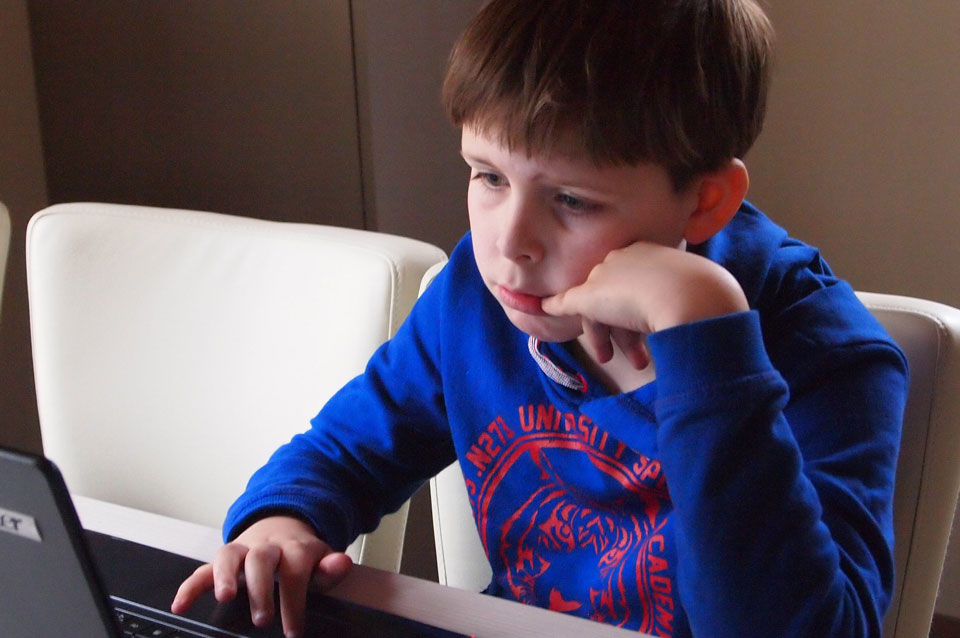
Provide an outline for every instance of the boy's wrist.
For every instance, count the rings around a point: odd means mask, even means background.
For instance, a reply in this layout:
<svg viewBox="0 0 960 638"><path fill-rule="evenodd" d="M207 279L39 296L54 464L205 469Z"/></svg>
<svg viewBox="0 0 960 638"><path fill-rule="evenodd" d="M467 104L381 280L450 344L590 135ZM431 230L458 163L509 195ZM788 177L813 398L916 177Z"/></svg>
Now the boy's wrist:
<svg viewBox="0 0 960 638"><path fill-rule="evenodd" d="M700 257L695 262L697 267L690 270L685 278L677 282L677 292L669 302L661 305L651 317L649 323L652 332L658 332L679 326L718 317L749 311L749 304L739 283L732 274L721 266Z"/></svg>
<svg viewBox="0 0 960 638"><path fill-rule="evenodd" d="M689 392L701 392L708 388L729 383L735 379L774 371L763 343L759 314L751 310L681 325L650 335L648 341L652 357L657 364L658 391L661 398Z"/></svg>

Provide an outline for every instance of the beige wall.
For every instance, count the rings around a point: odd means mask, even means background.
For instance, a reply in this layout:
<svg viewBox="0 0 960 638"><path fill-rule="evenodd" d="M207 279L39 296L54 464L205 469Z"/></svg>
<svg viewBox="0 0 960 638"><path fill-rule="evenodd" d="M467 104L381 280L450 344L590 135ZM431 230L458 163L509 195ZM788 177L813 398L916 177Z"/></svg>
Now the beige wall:
<svg viewBox="0 0 960 638"><path fill-rule="evenodd" d="M29 341L23 237L27 221L33 212L43 207L47 201L30 45L27 7L25 0L0 0L0 101L0 199L9 209L12 219L11 244L0 323L0 443L33 451L39 450L36 410L33 398L32 369Z"/></svg>
<svg viewBox="0 0 960 638"><path fill-rule="evenodd" d="M769 0L769 12L778 33L778 57L767 125L756 148L747 158L753 180L750 197L799 237L820 246L829 262L858 288L926 297L960 307L960 226L957 222L960 204L960 46L956 25L960 17L960 4L953 0L930 0L922 3Z"/></svg>

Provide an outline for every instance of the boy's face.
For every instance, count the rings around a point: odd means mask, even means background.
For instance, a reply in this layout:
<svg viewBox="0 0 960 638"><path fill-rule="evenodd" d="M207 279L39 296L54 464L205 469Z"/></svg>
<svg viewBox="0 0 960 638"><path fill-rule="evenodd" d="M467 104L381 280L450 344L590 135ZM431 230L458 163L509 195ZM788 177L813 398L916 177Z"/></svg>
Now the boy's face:
<svg viewBox="0 0 960 638"><path fill-rule="evenodd" d="M541 310L541 300L584 282L594 266L602 262L609 252L641 240L674 247L681 243L689 216L696 209L698 198L695 187L676 193L665 168L650 164L598 167L588 160L562 155L528 156L523 150L512 152L499 144L495 135L485 135L469 127L462 128L462 155L472 170L467 197L475 259L484 282L517 328L544 341L559 342L575 339L583 332L579 316L550 317Z"/></svg>

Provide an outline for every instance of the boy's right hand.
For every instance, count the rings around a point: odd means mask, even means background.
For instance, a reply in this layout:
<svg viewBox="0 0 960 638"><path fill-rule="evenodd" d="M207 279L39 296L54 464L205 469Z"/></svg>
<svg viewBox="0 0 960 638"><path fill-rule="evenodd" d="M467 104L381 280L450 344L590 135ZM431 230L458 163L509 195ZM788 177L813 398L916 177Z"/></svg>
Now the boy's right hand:
<svg viewBox="0 0 960 638"><path fill-rule="evenodd" d="M231 601L237 594L240 569L244 572L253 623L260 627L268 625L274 617L274 574L279 578L281 617L285 635L289 637L302 635L304 630L307 587L316 572L319 585L324 589L331 587L345 577L352 565L351 559L343 552L335 552L315 535L311 527L299 519L283 516L275 516L259 520L219 550L212 564L204 564L182 583L171 606L172 611L179 614L185 612L201 594L213 588L216 599L221 602Z"/></svg>

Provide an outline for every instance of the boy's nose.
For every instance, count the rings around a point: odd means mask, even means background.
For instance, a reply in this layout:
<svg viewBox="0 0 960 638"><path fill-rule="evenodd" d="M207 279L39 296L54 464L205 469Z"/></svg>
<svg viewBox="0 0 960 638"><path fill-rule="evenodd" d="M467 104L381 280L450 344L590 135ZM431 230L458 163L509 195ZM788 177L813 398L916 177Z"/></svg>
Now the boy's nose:
<svg viewBox="0 0 960 638"><path fill-rule="evenodd" d="M529 203L519 202L509 207L504 213L497 246L503 256L515 262L526 262L535 263L541 261L544 252L541 231L536 221L537 214L534 206Z"/></svg>

